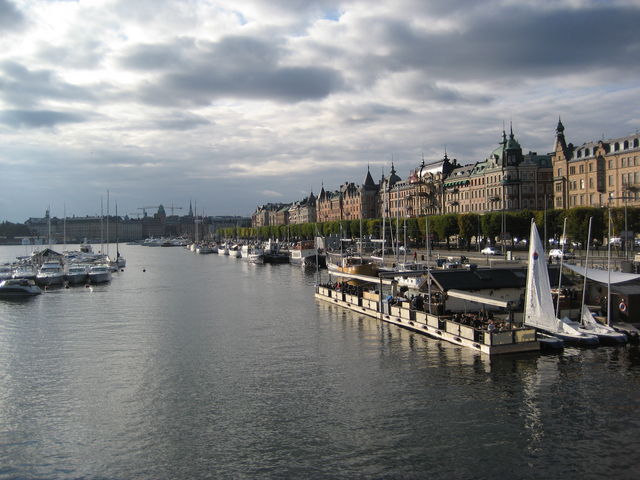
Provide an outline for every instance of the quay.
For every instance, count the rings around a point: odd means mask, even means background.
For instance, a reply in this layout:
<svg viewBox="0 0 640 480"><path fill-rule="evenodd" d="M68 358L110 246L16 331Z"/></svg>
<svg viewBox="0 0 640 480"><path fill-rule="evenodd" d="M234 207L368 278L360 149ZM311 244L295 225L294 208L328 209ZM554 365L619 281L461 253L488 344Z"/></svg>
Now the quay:
<svg viewBox="0 0 640 480"><path fill-rule="evenodd" d="M492 331L486 323L478 327L457 320L454 316L436 315L411 307L409 302L405 301L392 305L383 298L382 289L375 290L360 288L348 288L344 291L329 284L315 286L315 298L380 320L422 334L489 355L495 355L539 351L540 347L535 328L516 327L509 323L509 329ZM390 281L379 278L380 286ZM368 281L372 283L379 280L371 277ZM353 276L363 280L361 276Z"/></svg>

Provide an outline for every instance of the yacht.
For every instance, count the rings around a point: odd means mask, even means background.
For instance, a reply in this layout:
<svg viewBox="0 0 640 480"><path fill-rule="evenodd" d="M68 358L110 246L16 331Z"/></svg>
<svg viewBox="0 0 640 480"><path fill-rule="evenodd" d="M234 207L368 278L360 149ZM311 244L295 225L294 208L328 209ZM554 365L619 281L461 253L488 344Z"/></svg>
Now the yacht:
<svg viewBox="0 0 640 480"><path fill-rule="evenodd" d="M7 279L0 282L0 297L18 297L33 296L41 294L42 290L36 285L34 281L24 278L19 278L17 279Z"/></svg>
<svg viewBox="0 0 640 480"><path fill-rule="evenodd" d="M13 274L13 270L11 266L9 265L0 265L0 281L12 278Z"/></svg>
<svg viewBox="0 0 640 480"><path fill-rule="evenodd" d="M69 264L66 274L66 279L68 284L75 285L87 283L89 270L89 265L85 264Z"/></svg>
<svg viewBox="0 0 640 480"><path fill-rule="evenodd" d="M31 264L24 264L16 267L12 276L12 278L17 279L26 279L36 281L37 269Z"/></svg>
<svg viewBox="0 0 640 480"><path fill-rule="evenodd" d="M290 251L290 263L296 265L303 265L311 263L307 258L309 257L313 257L313 263L315 266L315 258L318 254L314 241L303 241L297 243Z"/></svg>
<svg viewBox="0 0 640 480"><path fill-rule="evenodd" d="M110 270L108 265L102 264L90 266L88 274L89 282L94 284L105 283L110 282L112 278L112 274Z"/></svg>
<svg viewBox="0 0 640 480"><path fill-rule="evenodd" d="M47 261L42 264L36 276L36 283L42 286L55 286L63 284L65 274L61 263L57 262Z"/></svg>

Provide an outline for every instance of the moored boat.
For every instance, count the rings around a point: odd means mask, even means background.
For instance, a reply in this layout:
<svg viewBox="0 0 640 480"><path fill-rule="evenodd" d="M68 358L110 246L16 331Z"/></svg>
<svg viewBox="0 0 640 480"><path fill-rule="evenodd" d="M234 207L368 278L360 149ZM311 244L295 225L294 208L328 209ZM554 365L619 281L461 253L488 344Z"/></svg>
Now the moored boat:
<svg viewBox="0 0 640 480"><path fill-rule="evenodd" d="M16 267L13 273L12 278L16 279L20 279L22 278L35 281L36 280L37 270L32 264L24 264Z"/></svg>
<svg viewBox="0 0 640 480"><path fill-rule="evenodd" d="M67 271L65 275L66 280L68 284L73 285L83 284L87 282L88 278L89 269L89 265L83 264L71 264L67 266Z"/></svg>
<svg viewBox="0 0 640 480"><path fill-rule="evenodd" d="M108 265L102 264L92 265L89 270L88 275L89 282L94 284L105 283L110 282L112 278L112 274L110 270Z"/></svg>
<svg viewBox="0 0 640 480"><path fill-rule="evenodd" d="M58 286L63 284L64 280L64 271L61 263L53 261L55 262L44 262L38 271L36 278L36 283L41 286Z"/></svg>
<svg viewBox="0 0 640 480"><path fill-rule="evenodd" d="M575 323L566 318L558 318L554 308L545 253L535 224L532 220L531 227L525 302L524 324L532 327L562 340L566 343L582 346L597 346L599 341L597 336L579 330Z"/></svg>
<svg viewBox="0 0 640 480"><path fill-rule="evenodd" d="M42 293L42 290L36 285L34 281L24 278L18 278L16 279L7 279L0 282L0 297L25 297L38 295Z"/></svg>

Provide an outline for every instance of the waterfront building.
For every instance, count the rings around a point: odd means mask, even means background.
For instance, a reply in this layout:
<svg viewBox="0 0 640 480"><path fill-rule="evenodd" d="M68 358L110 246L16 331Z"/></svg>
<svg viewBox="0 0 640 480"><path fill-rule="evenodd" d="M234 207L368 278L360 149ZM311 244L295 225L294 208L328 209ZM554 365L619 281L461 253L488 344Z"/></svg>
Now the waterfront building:
<svg viewBox="0 0 640 480"><path fill-rule="evenodd" d="M47 239L49 234L49 227L51 232L51 241L57 243L64 243L66 238L66 243L81 243L85 238L95 243L102 239L106 242L125 241L136 241L144 238L142 219L138 220L113 216L105 217L95 217L91 216L81 217L70 217L66 219L45 216L41 218L31 217L24 223L40 237Z"/></svg>
<svg viewBox="0 0 640 480"><path fill-rule="evenodd" d="M362 218L375 218L379 215L378 199L379 186L374 182L368 167L366 176L362 185L358 186L351 182L346 182L340 186L340 189L332 192L325 190L323 186L317 200L317 222L348 220L354 220Z"/></svg>
<svg viewBox="0 0 640 480"><path fill-rule="evenodd" d="M568 208L584 206L599 207L607 207L640 206L640 134L637 133L623 137L587 142L577 147L570 143L566 143L563 124L559 119L556 131L553 155L554 208Z"/></svg>
<svg viewBox="0 0 640 480"><path fill-rule="evenodd" d="M446 153L443 159L426 164L423 159L421 164L410 172L408 179L403 180L397 175L393 163L391 169L391 173L388 179L383 179L383 193L380 199L380 215L386 214L392 217L413 217L439 214L443 213L443 182L457 166L457 160L450 161Z"/></svg>
<svg viewBox="0 0 640 480"><path fill-rule="evenodd" d="M504 131L498 147L483 161L468 165L460 166L452 171L443 183L444 199L444 213L485 213L493 211L509 211L525 209L542 209L552 205L552 167L550 155L539 155L535 152L524 153L511 128L509 136Z"/></svg>
<svg viewBox="0 0 640 480"><path fill-rule="evenodd" d="M277 223L279 218L284 222L284 213L278 216L278 212L285 207L289 208L292 204L278 203L268 203L257 207L256 211L252 215L251 226L255 228L263 227L264 226L277 225L280 223Z"/></svg>
<svg viewBox="0 0 640 480"><path fill-rule="evenodd" d="M316 198L312 191L309 196L304 198L304 199L293 203L289 209L289 223L292 224L315 223L317 218L316 213Z"/></svg>

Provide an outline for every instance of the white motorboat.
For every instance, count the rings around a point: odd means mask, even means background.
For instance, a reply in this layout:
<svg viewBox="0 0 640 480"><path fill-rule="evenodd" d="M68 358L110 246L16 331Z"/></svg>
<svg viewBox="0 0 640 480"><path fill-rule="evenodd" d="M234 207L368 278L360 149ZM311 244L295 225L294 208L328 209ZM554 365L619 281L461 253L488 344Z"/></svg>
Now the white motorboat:
<svg viewBox="0 0 640 480"><path fill-rule="evenodd" d="M11 266L9 265L0 265L0 281L6 280L7 279L11 279L13 276L13 270Z"/></svg>
<svg viewBox="0 0 640 480"><path fill-rule="evenodd" d="M297 243L290 251L290 263L296 265L303 265L312 263L306 258L310 257L314 257L313 262L315 266L315 258L318 253L317 249L315 246L314 241L303 241Z"/></svg>
<svg viewBox="0 0 640 480"><path fill-rule="evenodd" d="M597 346L599 342L597 336L583 332L576 328L575 323L566 318L561 319L557 317L554 307L547 267L546 256L535 224L532 220L530 238L525 303L524 324L530 326L561 339L566 342L583 346Z"/></svg>
<svg viewBox="0 0 640 480"><path fill-rule="evenodd" d="M218 246L218 254L221 255L229 255L229 249L227 245L226 244L222 244Z"/></svg>
<svg viewBox="0 0 640 480"><path fill-rule="evenodd" d="M264 251L262 248L255 246L248 248L247 258L248 262L256 264L264 264Z"/></svg>
<svg viewBox="0 0 640 480"><path fill-rule="evenodd" d="M41 266L36 276L36 283L44 287L62 285L64 282L64 278L65 274L62 265L58 262L44 262Z"/></svg>
<svg viewBox="0 0 640 480"><path fill-rule="evenodd" d="M427 269L426 265L414 262L407 262L405 263L401 263L396 266L395 270L399 275L394 277L399 286L405 286L411 289L418 290L422 287L427 280L427 274L422 275L416 272L426 271Z"/></svg>
<svg viewBox="0 0 640 480"><path fill-rule="evenodd" d="M37 269L31 264L18 265L15 269L12 278L17 279L26 279L35 281L37 274Z"/></svg>
<svg viewBox="0 0 640 480"><path fill-rule="evenodd" d="M112 278L112 274L110 270L108 265L102 264L97 265L92 265L89 269L88 276L89 282L94 284L105 283L110 282Z"/></svg>
<svg viewBox="0 0 640 480"><path fill-rule="evenodd" d="M25 297L38 295L42 293L42 290L36 285L34 281L24 278L18 278L16 279L7 279L0 282L0 297Z"/></svg>
<svg viewBox="0 0 640 480"><path fill-rule="evenodd" d="M87 282L89 270L90 266L86 264L70 264L67 269L66 275L65 276L68 284L73 285L83 284Z"/></svg>

